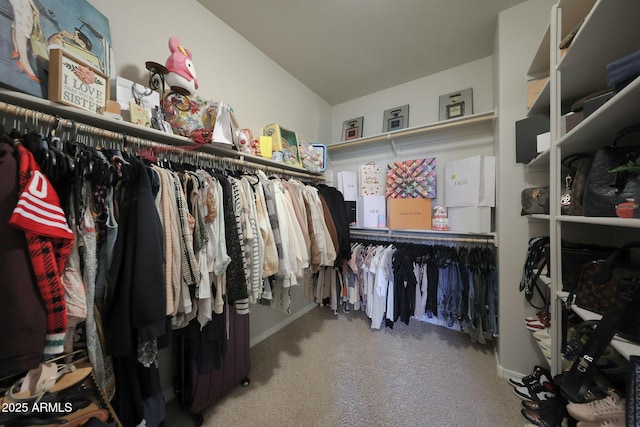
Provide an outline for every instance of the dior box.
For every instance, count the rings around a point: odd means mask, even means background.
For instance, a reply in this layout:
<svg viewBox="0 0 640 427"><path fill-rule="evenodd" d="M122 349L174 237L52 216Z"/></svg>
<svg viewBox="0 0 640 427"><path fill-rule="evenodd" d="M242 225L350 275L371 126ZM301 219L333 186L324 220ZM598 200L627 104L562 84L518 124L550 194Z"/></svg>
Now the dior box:
<svg viewBox="0 0 640 427"><path fill-rule="evenodd" d="M453 231L460 231L478 233L487 233L491 232L491 207L473 206L467 207L449 207L447 211L449 220L450 230Z"/></svg>
<svg viewBox="0 0 640 427"><path fill-rule="evenodd" d="M386 225L386 200L384 196L377 196L362 196L358 197L356 208L357 208L357 226L365 228L384 228Z"/></svg>

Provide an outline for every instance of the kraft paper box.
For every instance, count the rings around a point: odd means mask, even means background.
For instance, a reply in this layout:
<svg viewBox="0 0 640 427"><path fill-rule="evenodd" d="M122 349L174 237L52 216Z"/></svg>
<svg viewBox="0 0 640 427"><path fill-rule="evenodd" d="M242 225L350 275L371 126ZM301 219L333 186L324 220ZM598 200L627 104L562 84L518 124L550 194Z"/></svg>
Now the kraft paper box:
<svg viewBox="0 0 640 427"><path fill-rule="evenodd" d="M396 199L387 199L387 208L388 228L394 230L430 230L432 227L432 200L425 198L398 198Z"/></svg>
<svg viewBox="0 0 640 427"><path fill-rule="evenodd" d="M357 226L367 228L384 228L386 225L386 200L384 196L359 196L357 202Z"/></svg>
<svg viewBox="0 0 640 427"><path fill-rule="evenodd" d="M448 213L449 223L451 231L460 231L478 233L491 233L491 207L485 207L471 206L469 207L448 207Z"/></svg>
<svg viewBox="0 0 640 427"><path fill-rule="evenodd" d="M527 82L527 102L526 106L527 110L531 109L531 108L540 95L540 94L546 85L550 77L543 77L545 78L531 80Z"/></svg>

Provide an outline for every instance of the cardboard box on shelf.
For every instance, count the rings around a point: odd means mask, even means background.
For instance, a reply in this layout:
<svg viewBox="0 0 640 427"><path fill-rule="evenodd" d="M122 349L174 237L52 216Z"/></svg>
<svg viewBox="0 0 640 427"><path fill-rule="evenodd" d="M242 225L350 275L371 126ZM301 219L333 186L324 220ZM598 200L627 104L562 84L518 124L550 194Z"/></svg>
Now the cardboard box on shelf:
<svg viewBox="0 0 640 427"><path fill-rule="evenodd" d="M425 198L397 198L395 199L387 199L387 208L388 228L394 230L430 230L432 226L432 207L431 209L432 200Z"/></svg>
<svg viewBox="0 0 640 427"><path fill-rule="evenodd" d="M529 80L527 83L527 102L526 107L528 111L533 105L538 98L541 92L547 83L550 77L544 77L544 78Z"/></svg>

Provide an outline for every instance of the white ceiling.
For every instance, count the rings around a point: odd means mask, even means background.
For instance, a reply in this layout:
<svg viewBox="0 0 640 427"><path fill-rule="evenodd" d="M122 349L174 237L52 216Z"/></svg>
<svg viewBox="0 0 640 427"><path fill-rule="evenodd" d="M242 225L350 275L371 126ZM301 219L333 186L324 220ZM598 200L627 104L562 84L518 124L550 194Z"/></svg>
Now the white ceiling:
<svg viewBox="0 0 640 427"><path fill-rule="evenodd" d="M334 105L466 63L492 54L497 18L499 12L527 0L197 0L259 49L330 104Z"/></svg>

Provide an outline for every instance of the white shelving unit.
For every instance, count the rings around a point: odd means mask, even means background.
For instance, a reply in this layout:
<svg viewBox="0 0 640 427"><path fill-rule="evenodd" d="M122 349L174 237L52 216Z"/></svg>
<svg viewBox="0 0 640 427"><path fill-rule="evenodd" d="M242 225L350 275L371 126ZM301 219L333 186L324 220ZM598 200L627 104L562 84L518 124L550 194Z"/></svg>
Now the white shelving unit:
<svg viewBox="0 0 640 427"><path fill-rule="evenodd" d="M640 14L640 3L636 0L622 0L613 2L608 0L560 0L552 9L549 29L545 35L529 71L530 75L541 72L545 66L549 67L548 91L543 91L529 113L549 113L551 126L551 149L541 154L529 163L528 170L549 170L551 208L549 215L536 215L531 217L541 221L548 221L551 241L551 272L549 285L554 299L551 306L551 319L552 351L551 370L554 375L562 371L561 338L561 305L567 294L562 291L562 263L561 242L570 232L586 238L594 229L601 235L614 230L622 230L626 241L640 240L640 219L600 218L562 215L559 204L561 190L561 159L574 153L591 153L612 142L617 131L632 124L640 122L640 77L628 85L594 113L565 135L561 135L561 114L575 101L607 87L606 76L606 64L640 49L640 39L637 32L637 18ZM612 346L625 357L640 353L640 346L615 337ZM584 20L571 45L564 56L560 56L559 43L583 18ZM602 317L573 305L572 310L585 321ZM549 62L544 61L544 53L548 53Z"/></svg>

